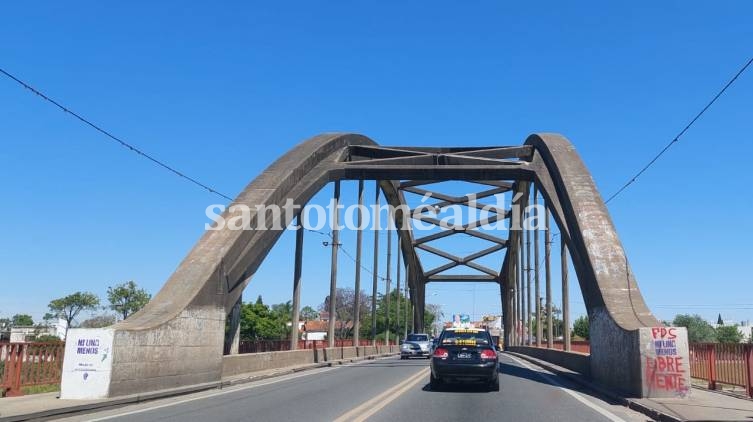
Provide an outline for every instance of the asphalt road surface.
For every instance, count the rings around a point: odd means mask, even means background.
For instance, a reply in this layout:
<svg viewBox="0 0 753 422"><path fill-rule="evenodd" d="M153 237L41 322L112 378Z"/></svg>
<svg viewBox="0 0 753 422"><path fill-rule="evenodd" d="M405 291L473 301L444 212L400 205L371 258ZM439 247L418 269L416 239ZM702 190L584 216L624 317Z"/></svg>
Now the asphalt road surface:
<svg viewBox="0 0 753 422"><path fill-rule="evenodd" d="M223 389L158 400L64 419L68 421L96 421L100 420L129 421L312 421L487 421L647 421L647 417L619 405L611 404L540 368L510 355L500 354L500 392L488 392L481 386L454 386L433 392L429 386L428 359L402 361L397 358L383 359L309 371Z"/></svg>

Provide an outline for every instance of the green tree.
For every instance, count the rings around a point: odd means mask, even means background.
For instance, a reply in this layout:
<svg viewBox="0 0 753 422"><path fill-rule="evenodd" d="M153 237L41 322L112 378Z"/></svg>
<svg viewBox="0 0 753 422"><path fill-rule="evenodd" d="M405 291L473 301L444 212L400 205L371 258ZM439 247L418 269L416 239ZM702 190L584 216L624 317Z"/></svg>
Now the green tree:
<svg viewBox="0 0 753 422"><path fill-rule="evenodd" d="M406 317L406 310L408 313L408 333L413 331L410 325L412 318L410 314L412 307L409 299L395 289L390 292L389 326L390 332L390 339L396 339L401 337L405 331ZM383 339L387 329L386 320L386 296L383 295L378 297L377 306L377 338ZM424 326L420 331L426 333L431 333L433 326L442 310L437 305L427 304L424 310ZM397 306L398 300L400 304L400 316L397 315ZM370 315L367 329L370 333Z"/></svg>
<svg viewBox="0 0 753 422"><path fill-rule="evenodd" d="M589 339L589 320L587 316L583 315L578 318L574 321L573 328L573 334L587 340Z"/></svg>
<svg viewBox="0 0 753 422"><path fill-rule="evenodd" d="M49 326L54 325L57 321L58 317L50 312L46 312L43 317L44 325Z"/></svg>
<svg viewBox="0 0 753 422"><path fill-rule="evenodd" d="M56 342L60 342L62 341L59 337L55 335L45 334L35 334L26 339L29 340L27 341L46 343Z"/></svg>
<svg viewBox="0 0 753 422"><path fill-rule="evenodd" d="M436 304L427 304L425 308L424 317L425 332L430 334L434 332L435 323L439 325L439 330L437 334L441 331L443 327L440 320L444 315L440 305ZM410 324L410 315L408 315L408 324ZM404 310L403 313L403 318L405 318ZM409 299L405 299L409 302ZM410 310L413 308L407 308Z"/></svg>
<svg viewBox="0 0 753 422"><path fill-rule="evenodd" d="M723 343L740 343L743 339L743 335L738 330L736 326L720 326L716 328L716 334L718 342Z"/></svg>
<svg viewBox="0 0 753 422"><path fill-rule="evenodd" d="M274 316L280 319L286 320L284 322L290 322L292 317L292 301L288 301L283 303L277 304L273 304L271 307L271 311Z"/></svg>
<svg viewBox="0 0 753 422"><path fill-rule="evenodd" d="M553 339L556 340L562 336L564 324L563 320L559 318L561 311L558 307L553 304L552 307L552 317ZM546 342L548 338L547 315L546 307L542 298L541 306L542 320L542 342ZM535 336L537 332L537 322L536 318L533 318L532 325L532 334Z"/></svg>
<svg viewBox="0 0 753 422"><path fill-rule="evenodd" d="M263 303L262 297L258 296L256 302L243 304L241 310L240 331L242 340L269 340L273 339L277 340L286 338L286 326L284 321L276 317L269 307Z"/></svg>
<svg viewBox="0 0 753 422"><path fill-rule="evenodd" d="M306 321L312 320L316 320L318 318L319 314L315 309L310 306L304 306L300 311L300 318Z"/></svg>
<svg viewBox="0 0 753 422"><path fill-rule="evenodd" d="M12 316L12 326L17 327L21 326L25 327L29 327L34 325L33 319L30 315L26 314L17 314Z"/></svg>
<svg viewBox="0 0 753 422"><path fill-rule="evenodd" d="M100 302L99 298L95 294L88 292L80 292L80 291L64 297L52 300L48 305L48 307L52 313L65 320L67 322L65 336L66 338L68 330L72 325L75 319L82 310L92 311L96 310Z"/></svg>
<svg viewBox="0 0 753 422"><path fill-rule="evenodd" d="M107 293L108 300L110 304L109 308L118 313L124 320L130 315L136 312L148 303L152 296L143 289L139 289L134 281L130 281L118 285L109 287Z"/></svg>
<svg viewBox="0 0 753 422"><path fill-rule="evenodd" d="M337 288L335 305L336 313L336 332L335 334L337 338L352 338L354 326L356 294L354 288ZM361 335L371 330L365 330L365 325L370 326L370 316L368 312L370 305L370 296L366 292L362 290L359 295L360 307L359 315L361 331ZM329 312L329 297L328 295L320 306L320 309L325 312Z"/></svg>
<svg viewBox="0 0 753 422"><path fill-rule="evenodd" d="M272 318L282 323L283 331L285 337L289 338L293 326L292 321L292 304L291 300L283 303L277 304L273 304L271 307L271 314Z"/></svg>
<svg viewBox="0 0 753 422"><path fill-rule="evenodd" d="M679 314L674 317L673 326L686 327L688 332L688 341L691 343L703 343L716 342L717 339L716 332L712 326L699 315Z"/></svg>

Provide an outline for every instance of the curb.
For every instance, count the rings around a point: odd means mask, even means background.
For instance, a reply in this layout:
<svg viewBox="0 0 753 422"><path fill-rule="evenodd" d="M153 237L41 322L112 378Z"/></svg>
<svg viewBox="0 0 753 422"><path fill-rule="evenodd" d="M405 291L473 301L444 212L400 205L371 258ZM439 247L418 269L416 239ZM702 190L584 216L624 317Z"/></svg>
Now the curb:
<svg viewBox="0 0 753 422"><path fill-rule="evenodd" d="M570 372L562 371L559 367L523 354L512 352L503 352L527 361L567 379L581 386L598 394L606 397L630 409L641 413L655 420L662 422L685 422L685 420L677 417L657 410L646 405L631 399L623 397L614 392L589 381L585 380L581 377L575 376Z"/></svg>
<svg viewBox="0 0 753 422"><path fill-rule="evenodd" d="M374 360L394 356L398 353L382 354L336 360L311 364L289 368L282 368L275 372L231 380L223 380L166 390L161 390L139 394L118 397L104 401L40 411L19 415L0 417L0 422L15 422L33 420L44 420L54 417L63 416L67 417L81 414L90 413L94 411L120 407L131 404L135 404L153 400L194 393L198 392L243 384L324 367L329 367L368 360Z"/></svg>
<svg viewBox="0 0 753 422"><path fill-rule="evenodd" d="M749 401L753 401L753 397L748 397L743 394L737 394L729 391L719 390L715 390L709 389L705 387L697 385L692 385L692 388L717 394L721 394L727 396L738 399L741 399Z"/></svg>
<svg viewBox="0 0 753 422"><path fill-rule="evenodd" d="M162 390L140 394L124 396L104 401L45 410L19 415L0 417L0 422L12 422L41 419L43 420L55 416L70 416L81 413L88 413L93 410L106 409L158 399L188 394L218 388L222 385L220 381L179 388L166 390Z"/></svg>
<svg viewBox="0 0 753 422"><path fill-rule="evenodd" d="M236 378L219 382L219 388L243 384L291 374L325 367L329 367L368 360L373 360L393 356L396 354L383 354L360 357L349 358L317 363L285 368L281 368L277 371L265 374L254 375L249 372L250 376Z"/></svg>

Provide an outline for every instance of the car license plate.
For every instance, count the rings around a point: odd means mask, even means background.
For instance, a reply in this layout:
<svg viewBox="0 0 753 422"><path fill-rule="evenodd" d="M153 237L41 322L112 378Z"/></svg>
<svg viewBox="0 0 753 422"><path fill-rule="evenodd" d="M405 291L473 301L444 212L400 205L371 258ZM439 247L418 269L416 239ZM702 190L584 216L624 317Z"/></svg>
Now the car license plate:
<svg viewBox="0 0 753 422"><path fill-rule="evenodd" d="M458 353L457 356L458 359L469 359L472 357L471 353Z"/></svg>

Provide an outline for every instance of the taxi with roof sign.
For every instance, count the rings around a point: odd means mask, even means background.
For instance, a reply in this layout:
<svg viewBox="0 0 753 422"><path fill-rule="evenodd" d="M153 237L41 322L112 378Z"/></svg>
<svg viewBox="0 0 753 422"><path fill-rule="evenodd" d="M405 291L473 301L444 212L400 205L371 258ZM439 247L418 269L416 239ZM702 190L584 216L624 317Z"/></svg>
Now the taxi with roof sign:
<svg viewBox="0 0 753 422"><path fill-rule="evenodd" d="M486 384L491 391L499 391L499 376L498 369L499 363L496 348L489 332L484 329L459 327L445 328L439 337L438 343L432 354L431 361L430 385L433 390L439 390L444 383L457 382L481 382Z"/></svg>

